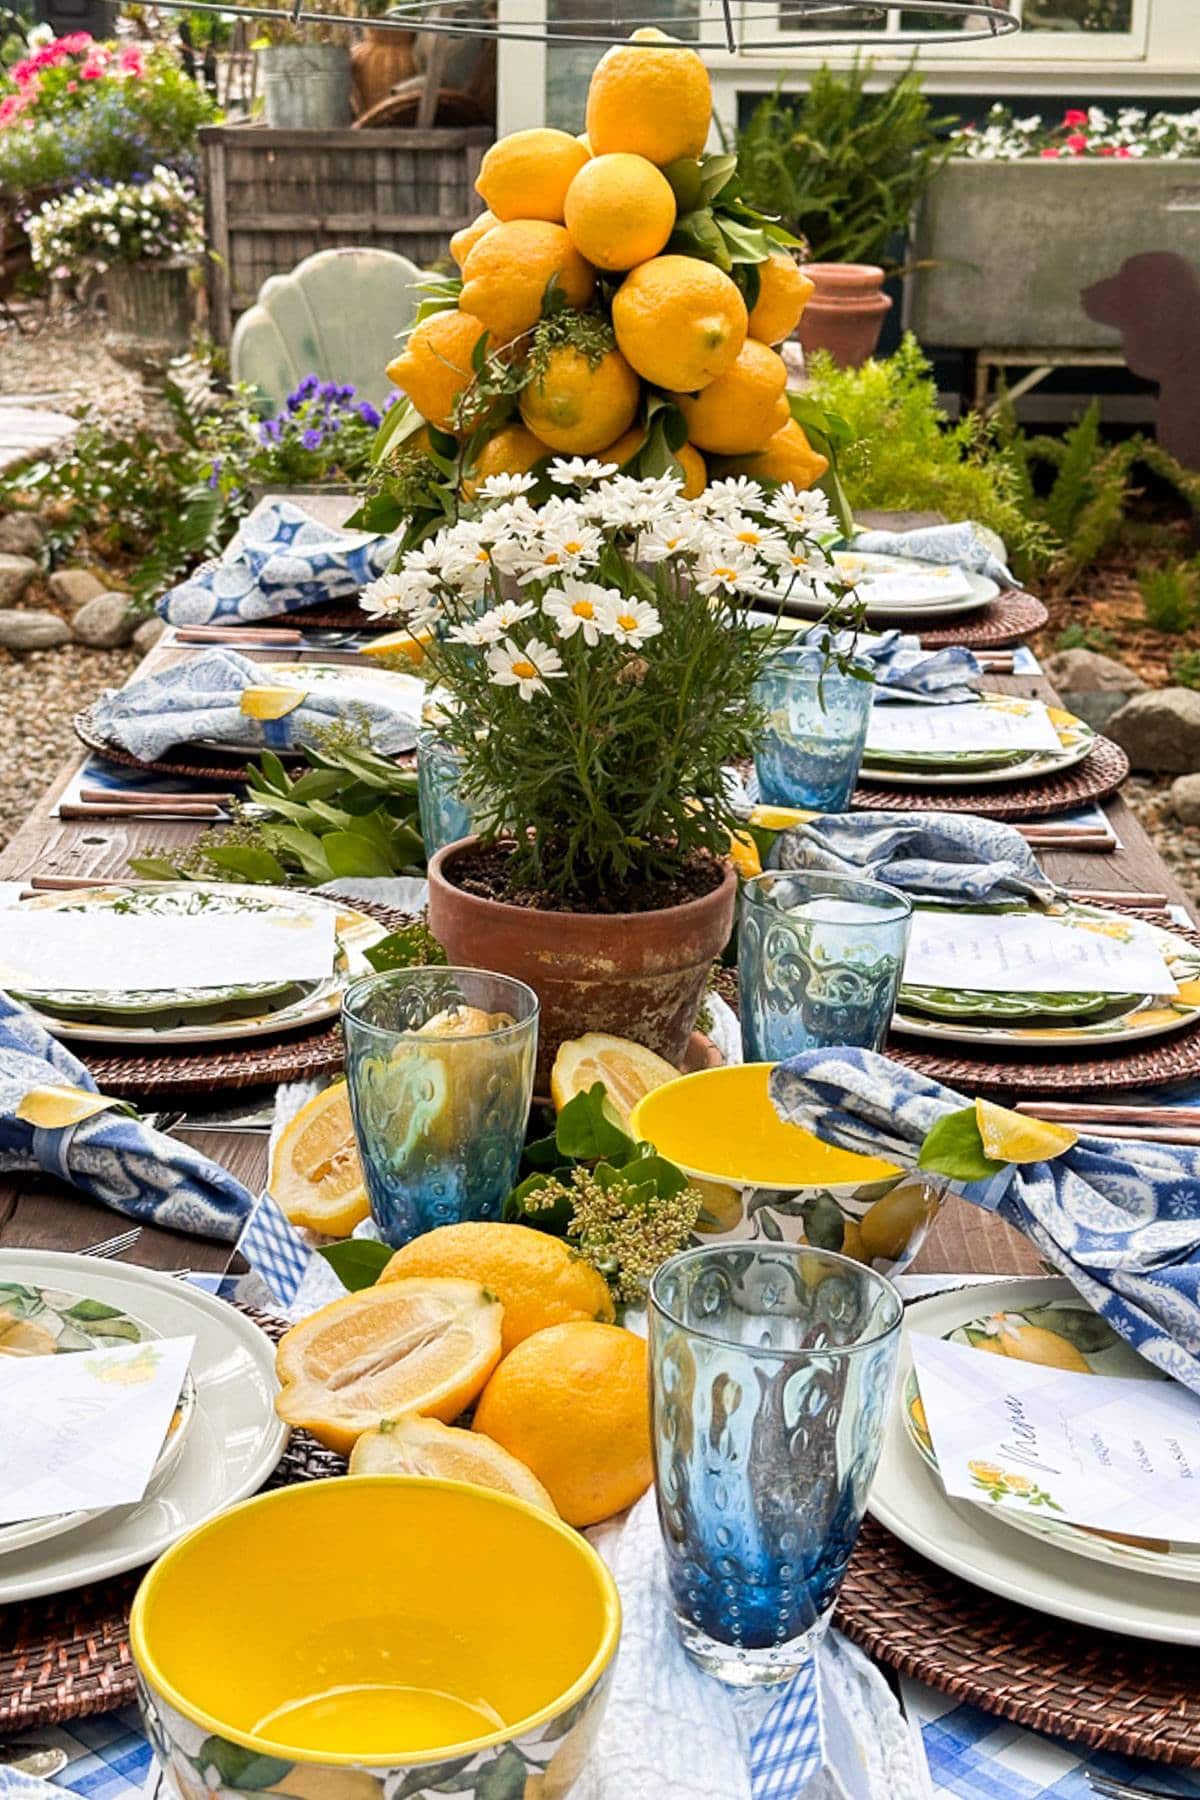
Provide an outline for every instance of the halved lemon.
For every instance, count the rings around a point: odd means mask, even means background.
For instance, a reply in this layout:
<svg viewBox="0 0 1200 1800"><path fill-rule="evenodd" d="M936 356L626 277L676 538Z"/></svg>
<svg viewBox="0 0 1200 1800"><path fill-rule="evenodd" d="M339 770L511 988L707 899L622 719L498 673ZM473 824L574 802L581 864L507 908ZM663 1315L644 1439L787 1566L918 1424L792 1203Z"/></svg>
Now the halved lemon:
<svg viewBox="0 0 1200 1800"><path fill-rule="evenodd" d="M462 1481L512 1495L556 1515L556 1509L547 1490L525 1465L489 1437L414 1414L386 1420L359 1438L350 1457L349 1473L415 1475Z"/></svg>
<svg viewBox="0 0 1200 1800"><path fill-rule="evenodd" d="M369 1206L350 1113L347 1083L341 1079L309 1101L285 1127L276 1144L271 1163L269 1189L291 1223L333 1236L347 1236L368 1214Z"/></svg>
<svg viewBox="0 0 1200 1800"><path fill-rule="evenodd" d="M640 1044L618 1036L601 1033L588 1033L578 1039L564 1042L558 1050L551 1074L551 1094L555 1107L560 1111L576 1095L587 1092L597 1080L604 1084L608 1098L623 1127L627 1127L629 1115L636 1103L652 1090L678 1078L680 1072L663 1058Z"/></svg>
<svg viewBox="0 0 1200 1800"><path fill-rule="evenodd" d="M978 1097L975 1102L976 1118L985 1155L995 1160L1013 1163L1028 1163L1049 1160L1067 1151L1078 1142L1078 1133L1065 1125L1034 1119Z"/></svg>
<svg viewBox="0 0 1200 1800"><path fill-rule="evenodd" d="M402 630L376 636L361 647L360 654L370 659L385 664L406 662L414 668L424 662L426 646L433 641L433 631L426 630L415 634Z"/></svg>
<svg viewBox="0 0 1200 1800"><path fill-rule="evenodd" d="M274 1403L280 1416L290 1424L305 1427L326 1446L347 1455L360 1435L399 1413L419 1413L450 1422L478 1395L500 1358L503 1306L478 1283L446 1277L399 1281L360 1290L317 1311L284 1334L276 1352L276 1370L282 1388Z"/></svg>

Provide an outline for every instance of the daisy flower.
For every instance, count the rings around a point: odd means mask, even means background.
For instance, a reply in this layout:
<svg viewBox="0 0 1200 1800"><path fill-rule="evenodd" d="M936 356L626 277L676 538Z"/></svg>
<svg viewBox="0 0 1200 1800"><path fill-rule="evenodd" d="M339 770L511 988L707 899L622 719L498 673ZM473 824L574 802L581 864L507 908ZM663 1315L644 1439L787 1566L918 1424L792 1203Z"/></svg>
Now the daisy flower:
<svg viewBox="0 0 1200 1800"><path fill-rule="evenodd" d="M828 528L833 522L827 495L817 490L799 490L790 483L782 485L765 506L766 517L782 525L809 531Z"/></svg>
<svg viewBox="0 0 1200 1800"><path fill-rule="evenodd" d="M670 513L640 538L638 546L639 560L652 564L676 555L686 554L697 545L702 523L691 512Z"/></svg>
<svg viewBox="0 0 1200 1800"><path fill-rule="evenodd" d="M588 459L577 457L569 459L556 458L548 466L548 472L552 481L558 485L585 488L617 472L619 465L605 462L595 458Z"/></svg>
<svg viewBox="0 0 1200 1800"><path fill-rule="evenodd" d="M611 635L632 648L640 648L647 639L661 632L662 626L657 609L647 602L611 593L606 595L604 607L604 624Z"/></svg>
<svg viewBox="0 0 1200 1800"><path fill-rule="evenodd" d="M559 636L567 640L581 631L586 645L594 646L602 635L611 635L613 629L607 618L607 606L612 594L598 584L566 577L561 591L553 590L543 598L543 610L553 621Z"/></svg>
<svg viewBox="0 0 1200 1800"><path fill-rule="evenodd" d="M416 609L428 609L433 601L434 577L424 570L411 568L407 565L399 572L380 576L361 589L360 602L363 610L373 617L385 617L411 613Z"/></svg>
<svg viewBox="0 0 1200 1800"><path fill-rule="evenodd" d="M769 524L764 524L747 515L735 514L723 522L724 531L733 543L740 545L766 562L775 563L786 559L789 547L781 530Z"/></svg>
<svg viewBox="0 0 1200 1800"><path fill-rule="evenodd" d="M692 579L695 589L704 596L723 591L732 591L754 580L756 573L754 556L741 545L715 540L705 546L697 557L693 569Z"/></svg>
<svg viewBox="0 0 1200 1800"><path fill-rule="evenodd" d="M603 544L602 534L596 527L577 520L564 520L540 532L538 543L528 545L525 571L519 578L522 584L560 574L576 574L595 565Z"/></svg>
<svg viewBox="0 0 1200 1800"><path fill-rule="evenodd" d="M765 495L760 484L744 476L723 478L710 484L701 497L706 510L713 516L729 515L749 511L761 511Z"/></svg>
<svg viewBox="0 0 1200 1800"><path fill-rule="evenodd" d="M507 637L504 642L487 649L486 660L492 683L501 686L517 686L520 699L528 701L538 692L544 692L547 680L564 677L565 673L558 652L537 638L532 639L522 648Z"/></svg>
<svg viewBox="0 0 1200 1800"><path fill-rule="evenodd" d="M453 628L447 635L451 640L477 646L496 643L506 636L516 624L533 615L536 609L530 602L503 601L475 620L468 621Z"/></svg>
<svg viewBox="0 0 1200 1800"><path fill-rule="evenodd" d="M482 500L508 501L519 498L537 486L537 478L529 473L500 473L484 479L478 486L477 493Z"/></svg>

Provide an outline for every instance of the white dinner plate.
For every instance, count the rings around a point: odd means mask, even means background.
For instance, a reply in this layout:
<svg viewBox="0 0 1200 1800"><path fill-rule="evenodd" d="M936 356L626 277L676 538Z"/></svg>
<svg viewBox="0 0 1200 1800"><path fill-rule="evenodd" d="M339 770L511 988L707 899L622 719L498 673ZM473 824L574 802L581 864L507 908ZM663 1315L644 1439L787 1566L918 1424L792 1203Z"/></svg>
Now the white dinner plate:
<svg viewBox="0 0 1200 1800"><path fill-rule="evenodd" d="M67 1289L84 1287L95 1298L124 1308L164 1336L195 1336L190 1368L197 1389L194 1416L182 1453L165 1480L136 1505L114 1508L55 1539L5 1555L0 1565L0 1605L67 1590L149 1563L188 1529L257 1490L280 1461L289 1433L275 1412L274 1346L250 1319L202 1290L153 1271L66 1253L31 1250L0 1250L0 1277Z"/></svg>
<svg viewBox="0 0 1200 1800"><path fill-rule="evenodd" d="M909 1338L914 1330L940 1337L962 1314L962 1295L953 1292L916 1303L906 1310L900 1350L898 1383L880 1463L870 1495L869 1512L913 1551L980 1588L1056 1618L1163 1643L1200 1645L1200 1614L1193 1585L1066 1555L1059 1547L1013 1531L971 1502L948 1499L941 1483L910 1441L903 1417L902 1394L912 1363ZM1003 1282L970 1288L971 1309L979 1314L1016 1309L1074 1293L1068 1282Z"/></svg>
<svg viewBox="0 0 1200 1800"><path fill-rule="evenodd" d="M894 626L898 621L952 618L976 611L996 598L1001 589L992 578L964 569L963 574L970 587L970 593L946 600L926 600L867 602L865 615L868 625ZM888 573L908 571L929 575L931 564L916 559L863 553L838 551L833 553L834 564L845 563L866 571L872 569ZM818 618L827 610L827 603L817 598L811 600L795 596L786 601L787 612L805 618Z"/></svg>

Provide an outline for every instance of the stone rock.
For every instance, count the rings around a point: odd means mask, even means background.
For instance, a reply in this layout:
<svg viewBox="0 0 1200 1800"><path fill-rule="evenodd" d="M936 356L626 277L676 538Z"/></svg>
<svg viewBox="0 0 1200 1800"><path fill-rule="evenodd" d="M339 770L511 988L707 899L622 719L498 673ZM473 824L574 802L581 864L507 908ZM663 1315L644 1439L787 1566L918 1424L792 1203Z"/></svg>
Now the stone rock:
<svg viewBox="0 0 1200 1800"><path fill-rule="evenodd" d="M56 648L71 640L71 628L54 612L2 608L0 612L0 648L15 651Z"/></svg>
<svg viewBox="0 0 1200 1800"><path fill-rule="evenodd" d="M39 564L26 555L0 554L0 607L7 607L19 600L30 583L39 573Z"/></svg>
<svg viewBox="0 0 1200 1800"><path fill-rule="evenodd" d="M144 654L156 645L166 630L165 622L158 616L146 617L133 633L132 643L135 648Z"/></svg>
<svg viewBox="0 0 1200 1800"><path fill-rule="evenodd" d="M1055 653L1045 658L1044 665L1046 676L1060 693L1117 692L1129 696L1146 690L1146 682L1131 669L1116 659L1092 650L1077 647Z"/></svg>
<svg viewBox="0 0 1200 1800"><path fill-rule="evenodd" d="M72 615L93 599L107 591L103 582L86 569L66 569L57 571L49 576L47 584L51 598Z"/></svg>
<svg viewBox="0 0 1200 1800"><path fill-rule="evenodd" d="M129 643L140 621L140 615L133 606L127 594L113 591L100 593L81 606L71 622L75 639L87 646L100 649L116 648Z"/></svg>
<svg viewBox="0 0 1200 1800"><path fill-rule="evenodd" d="M1107 733L1125 749L1135 769L1164 774L1189 774L1200 770L1200 691L1181 687L1172 687L1134 695L1108 722Z"/></svg>
<svg viewBox="0 0 1200 1800"><path fill-rule="evenodd" d="M1182 824L1200 826L1200 772L1179 776L1173 783L1169 795L1170 809Z"/></svg>
<svg viewBox="0 0 1200 1800"><path fill-rule="evenodd" d="M43 545L43 527L32 513L12 512L0 518L0 554L34 557L39 556Z"/></svg>

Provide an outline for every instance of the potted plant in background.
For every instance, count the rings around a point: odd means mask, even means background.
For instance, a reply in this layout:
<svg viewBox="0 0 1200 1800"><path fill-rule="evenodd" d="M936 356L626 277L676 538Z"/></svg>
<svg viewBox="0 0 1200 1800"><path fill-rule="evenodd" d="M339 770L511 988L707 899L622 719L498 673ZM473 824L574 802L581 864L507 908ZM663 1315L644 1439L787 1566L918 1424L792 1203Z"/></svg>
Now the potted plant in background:
<svg viewBox="0 0 1200 1800"><path fill-rule="evenodd" d="M615 474L613 464L552 461L545 476L501 475L479 484L479 516L461 518L401 557L397 571L365 589L364 604L432 637L425 654L443 699L439 732L459 760L461 789L479 834L444 847L430 861L430 926L452 963L489 968L525 980L540 997L539 1088L543 1093L559 1042L591 1030L609 1030L643 1043L680 1066L713 961L730 935L737 881L726 858L737 822L726 787L726 767L752 756L762 719L752 691L772 652L772 634L746 612L744 590L785 591L822 560L814 532L830 523L825 497L784 486L773 496L745 477L719 481L688 501L673 474L643 480Z"/></svg>
<svg viewBox="0 0 1200 1800"><path fill-rule="evenodd" d="M321 23L293 24L289 11L281 7L277 17L261 20L261 34L252 45L260 59L264 115L267 125L279 129L338 129L352 123L350 53L352 8L343 0L330 0L323 12L346 16L347 24Z"/></svg>
<svg viewBox="0 0 1200 1800"><path fill-rule="evenodd" d="M761 102L736 140L741 193L752 206L772 209L809 247L804 272L816 285L795 334L806 352L825 348L842 366L857 365L873 354L892 298L881 290L888 274L900 272L894 259L912 210L951 153L943 135L954 119L933 117L919 77L912 69L879 92L869 92L870 61L839 74L822 65L806 93L791 98L778 91Z"/></svg>
<svg viewBox="0 0 1200 1800"><path fill-rule="evenodd" d="M147 181L85 184L43 205L27 224L34 264L47 275L80 277L92 271L103 275L109 322L108 344L114 355L139 363L162 365L187 347L193 318L191 276L203 248L200 206L194 186L172 170L159 165Z"/></svg>

